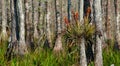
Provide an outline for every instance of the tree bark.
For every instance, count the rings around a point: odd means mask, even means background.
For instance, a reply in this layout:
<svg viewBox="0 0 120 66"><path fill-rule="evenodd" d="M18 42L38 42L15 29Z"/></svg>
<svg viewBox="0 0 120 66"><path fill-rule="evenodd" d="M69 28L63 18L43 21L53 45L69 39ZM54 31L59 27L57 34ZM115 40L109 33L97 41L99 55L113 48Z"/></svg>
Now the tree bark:
<svg viewBox="0 0 120 66"><path fill-rule="evenodd" d="M26 28L25 37L26 35L25 39L28 47L33 49L34 48L33 41L33 31L32 27L33 29L32 24L32 0L27 0L23 1L25 2L25 30Z"/></svg>
<svg viewBox="0 0 120 66"><path fill-rule="evenodd" d="M56 15L56 41L55 42L54 51L61 51L63 49L62 46L62 38L61 40L62 37L61 33L61 29L62 23L61 25L62 19L61 20L62 16L62 12L61 14L62 10L62 6L61 8L62 4L62 1L58 0L54 0L56 1L56 9L55 7Z"/></svg>
<svg viewBox="0 0 120 66"><path fill-rule="evenodd" d="M108 39L113 39L114 37L114 33L115 35L114 31L115 32L114 30L115 26L114 27L115 17L115 11L114 0L107 0L107 15L106 20L107 18L106 22L106 26L107 34Z"/></svg>
<svg viewBox="0 0 120 66"><path fill-rule="evenodd" d="M116 38L118 45L119 50L120 48L120 0L116 0Z"/></svg>
<svg viewBox="0 0 120 66"><path fill-rule="evenodd" d="M48 0L50 1L47 1L46 6L47 4L47 11L46 20L47 18L46 25L46 33L49 44L49 45L52 49L52 45L51 34L51 26L50 28L51 24L51 15L52 11L51 8L51 4L52 0Z"/></svg>
<svg viewBox="0 0 120 66"><path fill-rule="evenodd" d="M15 4L16 6L16 1L12 0L10 0L10 7L11 11L10 9L11 15L11 33L10 40L6 53L6 57L9 59L11 59L11 56L14 55L18 54L18 46L17 35L16 37L17 33L16 28L17 28L16 24L17 20L17 10Z"/></svg>
<svg viewBox="0 0 120 66"><path fill-rule="evenodd" d="M80 5L79 10L79 19L81 23L83 23L84 11L84 0L80 0L80 2L79 7Z"/></svg>
<svg viewBox="0 0 120 66"><path fill-rule="evenodd" d="M67 0L62 0L62 30L66 29L65 28L64 16L65 17L67 17Z"/></svg>
<svg viewBox="0 0 120 66"><path fill-rule="evenodd" d="M19 21L20 25L19 23L20 30L19 37L19 54L22 55L26 54L28 51L27 52L27 47L25 41L25 25L24 16L23 7L22 0L17 0L17 4L18 12L18 16L20 23Z"/></svg>
<svg viewBox="0 0 120 66"><path fill-rule="evenodd" d="M96 38L95 51L95 66L103 66L102 53L102 37L103 33L102 28L102 13L101 4L101 0L95 0L93 1L94 7L94 17L96 28Z"/></svg>
<svg viewBox="0 0 120 66"><path fill-rule="evenodd" d="M84 37L85 36L81 37L80 50L80 66L87 66L86 54L85 49L85 41ZM84 25L84 17L83 19L84 13L84 0L80 0L79 8L80 6L79 10L80 8L79 12L80 10L79 15L80 23Z"/></svg>
<svg viewBox="0 0 120 66"><path fill-rule="evenodd" d="M107 21L106 19L107 15L107 0L102 0L102 15L103 27L103 36L105 41L107 38L107 28L106 30L107 23L106 25Z"/></svg>
<svg viewBox="0 0 120 66"><path fill-rule="evenodd" d="M80 47L80 66L87 66L86 54L85 49L85 40L83 36L80 40L81 40Z"/></svg>
<svg viewBox="0 0 120 66"><path fill-rule="evenodd" d="M37 38L37 40L39 36L38 33L38 17L39 19L38 14L38 8L39 4L38 0L33 0L33 4L34 12L34 21L33 19L34 27L34 38Z"/></svg>
<svg viewBox="0 0 120 66"><path fill-rule="evenodd" d="M6 29L7 23L7 19L6 15L7 17L6 10L6 1L4 0L2 0L2 32L0 37L2 41L3 39L3 41L7 39L7 33Z"/></svg>

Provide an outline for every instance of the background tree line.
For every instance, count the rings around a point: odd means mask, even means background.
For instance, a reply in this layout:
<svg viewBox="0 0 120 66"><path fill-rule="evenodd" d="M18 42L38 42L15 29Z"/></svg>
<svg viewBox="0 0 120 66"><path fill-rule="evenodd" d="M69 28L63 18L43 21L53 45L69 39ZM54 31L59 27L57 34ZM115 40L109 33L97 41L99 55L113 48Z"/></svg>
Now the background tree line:
<svg viewBox="0 0 120 66"><path fill-rule="evenodd" d="M0 42L1 44L6 41L8 41L7 45L7 49L5 53L5 55L8 59L12 56L17 55L23 56L28 53L32 51L34 51L39 47L49 48L49 50L53 50L56 54L60 52L64 52L66 44L70 45L70 43L74 42L72 38L68 43L66 42L70 39L62 39L65 35L67 30L72 30L71 26L69 29L69 22L70 23L71 23L79 21L80 24L84 26L82 30L85 34L79 34L79 31L76 31L75 35L74 34L74 30L72 35L72 33L69 35L78 36L77 41L78 41L79 53L80 66L86 66L93 61L95 66L103 66L103 64L102 49L103 49L109 46L112 41L113 41L113 48L119 50L120 48L120 0L0 0L0 34ZM96 27L90 31L95 30L91 37L90 38L86 37L87 33L85 32L84 31L85 27L89 30L88 24ZM85 25L88 21L87 27ZM88 44L87 41L91 43ZM82 35L82 37L80 36L78 35ZM70 49L68 51L72 49L70 47ZM75 29L79 28L77 27L78 28L73 28Z"/></svg>

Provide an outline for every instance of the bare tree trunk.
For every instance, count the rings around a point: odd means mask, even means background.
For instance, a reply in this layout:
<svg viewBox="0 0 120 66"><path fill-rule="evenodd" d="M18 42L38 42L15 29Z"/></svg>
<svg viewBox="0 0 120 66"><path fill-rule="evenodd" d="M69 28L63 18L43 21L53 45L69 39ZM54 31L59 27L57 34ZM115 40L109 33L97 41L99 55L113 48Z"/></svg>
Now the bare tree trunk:
<svg viewBox="0 0 120 66"><path fill-rule="evenodd" d="M106 31L108 30L106 28L107 24L106 26L107 20L106 21L107 13L107 0L102 0L102 17L103 21L102 19L103 23L103 36L105 40L107 39L107 35Z"/></svg>
<svg viewBox="0 0 120 66"><path fill-rule="evenodd" d="M16 3L16 1L12 0L10 0L10 7L11 11L10 9L11 13L11 21L12 19L11 26L11 34L10 41L6 52L6 56L9 60L10 59L12 55L17 54L18 54L18 49L17 36L16 37L17 33L16 30L17 26L16 28L17 16L17 11L15 10L17 10L15 5Z"/></svg>
<svg viewBox="0 0 120 66"><path fill-rule="evenodd" d="M120 48L120 0L116 0L116 41L117 39L119 50Z"/></svg>
<svg viewBox="0 0 120 66"><path fill-rule="evenodd" d="M25 23L26 35L25 34L26 38L26 42L29 48L33 48L34 47L33 42L33 37L32 39L33 35L32 22L32 0L27 0L23 1L25 2Z"/></svg>
<svg viewBox="0 0 120 66"><path fill-rule="evenodd" d="M85 40L83 36L80 40L81 40L80 47L80 66L87 66L86 54L85 49Z"/></svg>
<svg viewBox="0 0 120 66"><path fill-rule="evenodd" d="M50 28L51 24L51 15L52 11L51 8L51 4L52 0L48 0L50 1L47 1L46 6L47 4L47 11L46 20L47 18L46 25L46 31L47 37L49 44L49 45L52 49L52 45L51 34L51 26Z"/></svg>
<svg viewBox="0 0 120 66"><path fill-rule="evenodd" d="M20 27L19 40L19 54L22 55L26 54L28 51L27 52L27 47L25 41L25 23L24 18L23 5L22 7L23 3L22 5L22 0L17 0L18 13L18 17L20 22L20 26L18 27Z"/></svg>
<svg viewBox="0 0 120 66"><path fill-rule="evenodd" d="M17 40L16 31L16 27L17 15L16 17L17 13L15 3L15 1L14 0L10 0L11 5L10 3L11 11L11 21L12 19L11 28L11 42L13 42Z"/></svg>
<svg viewBox="0 0 120 66"><path fill-rule="evenodd" d="M85 42L84 35L81 39L80 48L80 66L87 66L86 54L85 49ZM84 0L80 0L80 5L79 3L80 9L79 7L80 11L79 9L80 13L79 11L80 15L79 18L81 23L84 24L84 17L83 19L84 13Z"/></svg>
<svg viewBox="0 0 120 66"><path fill-rule="evenodd" d="M62 23L61 25L62 19L61 20L62 16L62 12L61 14L62 10L62 7L61 9L62 3L63 2L59 0L55 0L56 2L55 1L56 5L56 9L55 7L56 13L56 39L54 49L54 51L61 51L63 49L62 46L62 40L61 37L62 39L61 30Z"/></svg>
<svg viewBox="0 0 120 66"><path fill-rule="evenodd" d="M65 17L67 17L67 0L62 0L62 30L66 29L65 28L64 16Z"/></svg>
<svg viewBox="0 0 120 66"><path fill-rule="evenodd" d="M38 32L38 11L39 1L37 0L33 0L33 4L34 8L33 6L34 10L34 21L33 19L34 27L34 38L38 38L39 37Z"/></svg>
<svg viewBox="0 0 120 66"><path fill-rule="evenodd" d="M106 23L107 35L108 39L113 39L114 35L115 30L114 32L114 30L115 26L114 28L115 16L115 11L114 0L107 0L107 19Z"/></svg>
<svg viewBox="0 0 120 66"><path fill-rule="evenodd" d="M0 26L2 24L2 3L0 2ZM0 0L1 1L1 0Z"/></svg>
<svg viewBox="0 0 120 66"><path fill-rule="evenodd" d="M2 41L3 39L3 41L7 39L7 33L6 29L7 23L7 19L6 15L7 17L6 10L6 1L4 0L2 0L2 29L1 36L0 37Z"/></svg>
<svg viewBox="0 0 120 66"><path fill-rule="evenodd" d="M102 13L101 4L101 0L95 0L93 1L94 7L94 18L96 25L95 23L96 27L96 38L95 51L95 66L103 66L102 53L102 37L103 33L102 28Z"/></svg>
<svg viewBox="0 0 120 66"><path fill-rule="evenodd" d="M80 8L79 13L79 18L81 23L83 23L84 18L83 20L84 14L84 0L80 0L80 1L79 7L80 6L79 10Z"/></svg>
<svg viewBox="0 0 120 66"><path fill-rule="evenodd" d="M10 0L5 1L7 2L6 6L7 10L7 33L10 29L11 25L10 26L11 22L11 18L10 7ZM9 37L9 34L8 35Z"/></svg>

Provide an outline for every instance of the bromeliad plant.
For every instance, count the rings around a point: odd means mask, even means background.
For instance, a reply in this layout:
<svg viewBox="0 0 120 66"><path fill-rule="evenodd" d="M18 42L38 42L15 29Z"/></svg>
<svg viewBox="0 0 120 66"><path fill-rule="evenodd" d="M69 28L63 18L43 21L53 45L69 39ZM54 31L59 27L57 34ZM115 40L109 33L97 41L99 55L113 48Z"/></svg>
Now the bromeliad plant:
<svg viewBox="0 0 120 66"><path fill-rule="evenodd" d="M85 45L86 44L87 47L87 43L88 45L91 41L95 41L93 40L93 36L95 33L95 25L90 23L89 22L88 14L89 16L88 12L87 14L84 18L84 21L82 22L80 22L78 18L79 18L78 15L79 17L78 12L72 12L72 19L70 20L67 19L67 17L64 17L64 19L66 26L67 27L65 32L64 35L65 43L68 43L65 45L68 45L64 47L66 47L66 51L70 51L68 53L71 55L76 57L77 56L76 60L80 59L79 58L79 45L82 37L84 37L86 41ZM90 12L89 9L88 11Z"/></svg>
<svg viewBox="0 0 120 66"><path fill-rule="evenodd" d="M66 20L67 18L65 16L65 21L67 27L66 32L65 34L66 38L73 39L77 39L81 37L83 33L83 25L81 24L79 24L81 23L77 21L75 22L71 22L71 23L66 21L69 21L67 20Z"/></svg>
<svg viewBox="0 0 120 66"><path fill-rule="evenodd" d="M69 53L70 58L72 56L75 61L75 63L80 63L78 61L80 56L79 53L80 47L79 46L81 45L79 45L81 42L82 37L86 38L85 39L85 46L88 47L92 41L93 43L94 41L93 36L95 33L95 28L94 24L89 23L89 19L88 16L86 16L84 17L84 21L82 22L79 21L78 17L78 15L79 17L78 12L72 12L72 19L70 20L67 19L67 17L64 17L64 20L67 28L66 29L65 34L64 32L64 37L65 43L68 43L66 44L65 44L65 48L68 55Z"/></svg>
<svg viewBox="0 0 120 66"><path fill-rule="evenodd" d="M67 27L66 31L64 35L64 36L67 40L71 39L69 40L74 40L79 41L80 38L84 35L85 38L88 39L92 37L94 35L95 31L95 26L93 24L89 23L88 15L87 17L86 15L84 18L84 22L83 23L79 21L78 16L78 12L74 12L76 13L72 12L72 19L70 22L65 16L64 19L65 23Z"/></svg>

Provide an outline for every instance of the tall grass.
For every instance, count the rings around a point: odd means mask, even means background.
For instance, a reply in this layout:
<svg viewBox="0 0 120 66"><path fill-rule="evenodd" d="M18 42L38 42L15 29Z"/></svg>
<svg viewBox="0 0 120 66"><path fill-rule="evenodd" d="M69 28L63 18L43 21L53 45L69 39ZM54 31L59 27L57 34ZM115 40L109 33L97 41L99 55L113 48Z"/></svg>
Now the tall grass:
<svg viewBox="0 0 120 66"><path fill-rule="evenodd" d="M4 57L4 55L6 51L7 46L7 42L2 43L4 44L0 44L0 66L80 66L78 65L79 63L79 54L78 56L77 51L74 51L71 53L68 52L67 47L66 50L64 52L58 55L56 55L53 51L49 49L45 49L41 48L38 49L34 52L32 52L28 54L23 57L18 57L20 56L12 58L10 61L6 61L8 60ZM114 48L108 47L106 51L106 49L104 50L103 51L103 62L104 66L111 66L109 65L114 64L115 66L119 66L120 64L120 52L115 50L112 49ZM89 63L89 66L94 66L94 64L92 61L90 65ZM72 50L73 50L77 47L73 47Z"/></svg>

